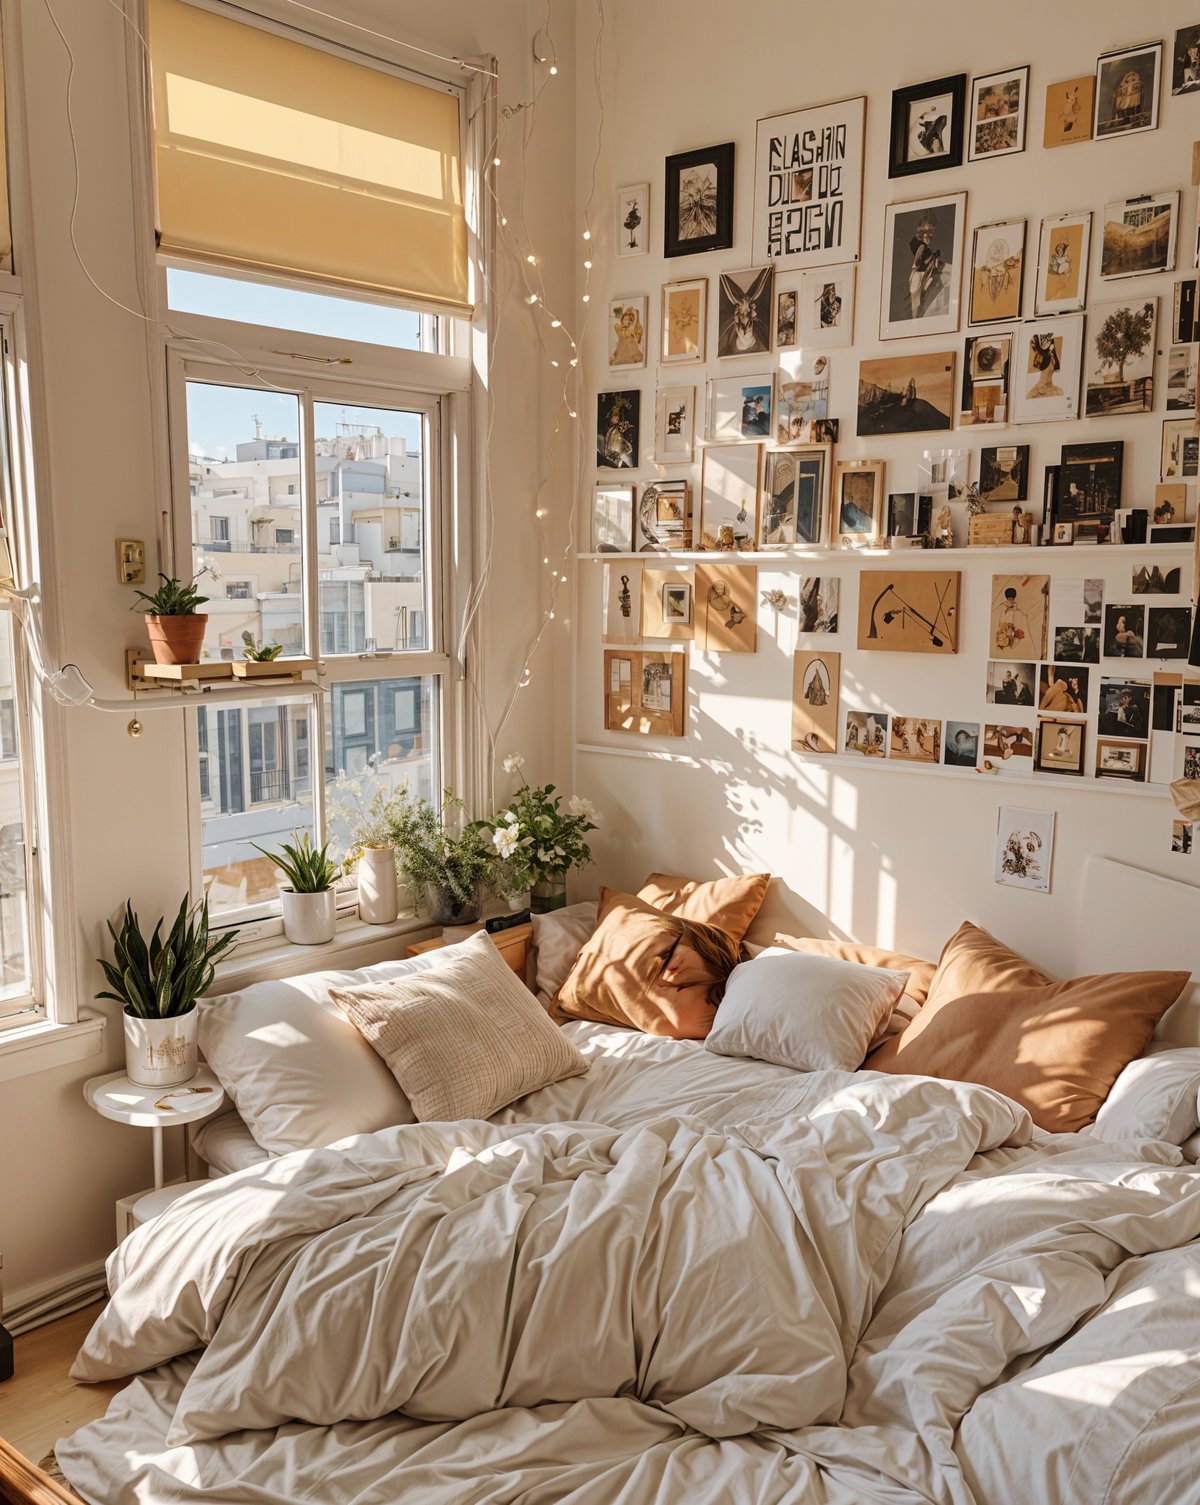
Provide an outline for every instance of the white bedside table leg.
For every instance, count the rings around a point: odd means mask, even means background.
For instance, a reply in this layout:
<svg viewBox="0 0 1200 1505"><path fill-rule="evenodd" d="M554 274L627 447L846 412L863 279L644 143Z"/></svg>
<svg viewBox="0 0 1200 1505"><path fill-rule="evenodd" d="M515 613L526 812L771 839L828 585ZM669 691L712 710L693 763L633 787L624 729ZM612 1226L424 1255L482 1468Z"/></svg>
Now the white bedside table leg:
<svg viewBox="0 0 1200 1505"><path fill-rule="evenodd" d="M154 1125L152 1129L154 1170L154 1185L156 1189L163 1188L164 1182L163 1128L159 1125Z"/></svg>

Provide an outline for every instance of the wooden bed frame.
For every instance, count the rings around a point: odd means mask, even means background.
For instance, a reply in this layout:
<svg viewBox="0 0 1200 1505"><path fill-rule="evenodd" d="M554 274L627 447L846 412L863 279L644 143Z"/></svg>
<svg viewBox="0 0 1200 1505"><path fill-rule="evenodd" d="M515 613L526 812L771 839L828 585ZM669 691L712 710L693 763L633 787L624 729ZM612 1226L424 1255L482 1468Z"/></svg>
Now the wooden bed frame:
<svg viewBox="0 0 1200 1505"><path fill-rule="evenodd" d="M0 1500L7 1505L80 1505L79 1497L70 1492L0 1438Z"/></svg>

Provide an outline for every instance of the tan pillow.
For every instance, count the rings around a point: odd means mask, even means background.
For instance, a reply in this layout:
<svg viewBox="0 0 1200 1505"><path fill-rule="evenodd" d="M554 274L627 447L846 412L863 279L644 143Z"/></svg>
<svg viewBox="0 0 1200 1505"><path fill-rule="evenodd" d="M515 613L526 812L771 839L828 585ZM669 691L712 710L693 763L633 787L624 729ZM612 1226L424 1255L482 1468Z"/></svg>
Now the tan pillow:
<svg viewBox="0 0 1200 1505"><path fill-rule="evenodd" d="M918 1005L923 1005L936 970L935 964L900 953L857 943L776 934L771 945L827 956L882 970L909 972L909 977L904 993Z"/></svg>
<svg viewBox="0 0 1200 1505"><path fill-rule="evenodd" d="M665 913L725 930L738 941L742 940L762 905L770 882L770 874L736 876L710 881L697 881L654 872L646 879L636 898Z"/></svg>
<svg viewBox="0 0 1200 1505"><path fill-rule="evenodd" d="M1054 1132L1073 1132L1091 1123L1124 1065L1141 1054L1158 1021L1188 983L1189 973L1169 971L1099 975L1060 982L1050 979L982 929L965 922L944 949L924 1006L910 1026L868 1056L865 1069L897 1074L913 1074L973 1082L992 1087L1027 1108L1037 1125Z"/></svg>
<svg viewBox="0 0 1200 1505"><path fill-rule="evenodd" d="M510 969L487 934L482 931L461 944L460 954L435 970L375 986L349 990L334 989L330 994L389 1068L409 1100L419 1122L483 1119L534 1090L587 1071L588 1064Z"/></svg>
<svg viewBox="0 0 1200 1505"><path fill-rule="evenodd" d="M716 1012L715 1007L699 1027L682 1034L666 1013L658 989L663 966L677 939L663 913L636 896L601 888L597 928L584 945L555 1002L554 1018L588 1020L672 1038L702 1038Z"/></svg>

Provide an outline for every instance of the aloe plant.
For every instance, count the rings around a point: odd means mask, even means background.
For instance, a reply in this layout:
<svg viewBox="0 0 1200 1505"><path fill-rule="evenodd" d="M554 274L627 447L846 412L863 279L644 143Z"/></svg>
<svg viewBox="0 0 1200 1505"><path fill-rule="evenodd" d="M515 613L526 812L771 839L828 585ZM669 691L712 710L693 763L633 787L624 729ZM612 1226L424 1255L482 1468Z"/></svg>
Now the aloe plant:
<svg viewBox="0 0 1200 1505"><path fill-rule="evenodd" d="M160 573L158 578L163 582L153 594L138 590L135 594L144 605L133 607L147 615L160 616L194 616L200 606L207 603L209 598L199 595L194 580L186 582Z"/></svg>
<svg viewBox="0 0 1200 1505"><path fill-rule="evenodd" d="M119 932L109 920L108 929L113 941L114 961L97 958L111 989L96 994L97 999L111 999L121 1003L126 1013L141 1018L169 1018L187 1014L214 980L216 960L234 945L234 936L228 932L215 938L210 935L207 900L191 909L185 896L166 940L161 939L165 919L160 917L148 944L144 938L137 915L128 899Z"/></svg>
<svg viewBox="0 0 1200 1505"><path fill-rule="evenodd" d="M252 633L248 630L242 632L243 652L245 659L254 662L271 662L278 658L283 651L283 644L269 644L257 642Z"/></svg>
<svg viewBox="0 0 1200 1505"><path fill-rule="evenodd" d="M294 842L283 843L277 851L270 851L254 843L250 844L271 860L287 879L288 884L295 893L324 893L334 886L340 867L328 857L329 841L317 849L308 832L293 833Z"/></svg>

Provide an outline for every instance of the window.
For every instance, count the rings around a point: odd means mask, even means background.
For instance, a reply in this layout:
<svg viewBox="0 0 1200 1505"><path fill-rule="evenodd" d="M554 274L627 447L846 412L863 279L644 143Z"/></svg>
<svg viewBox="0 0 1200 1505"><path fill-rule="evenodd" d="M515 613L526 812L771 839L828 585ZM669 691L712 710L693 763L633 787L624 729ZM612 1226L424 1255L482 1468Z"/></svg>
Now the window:
<svg viewBox="0 0 1200 1505"><path fill-rule="evenodd" d="M253 594L251 582L246 580L225 581L225 595L227 599L240 600L249 600Z"/></svg>
<svg viewBox="0 0 1200 1505"><path fill-rule="evenodd" d="M228 544L230 540L230 521L228 517L222 516L211 516L210 521L210 539L213 544Z"/></svg>

